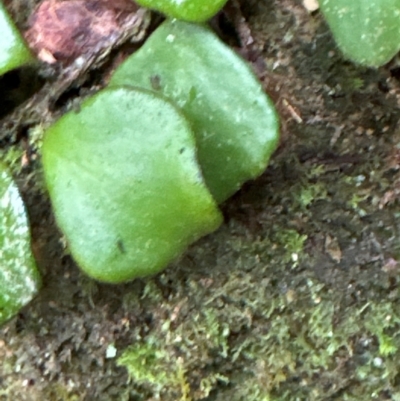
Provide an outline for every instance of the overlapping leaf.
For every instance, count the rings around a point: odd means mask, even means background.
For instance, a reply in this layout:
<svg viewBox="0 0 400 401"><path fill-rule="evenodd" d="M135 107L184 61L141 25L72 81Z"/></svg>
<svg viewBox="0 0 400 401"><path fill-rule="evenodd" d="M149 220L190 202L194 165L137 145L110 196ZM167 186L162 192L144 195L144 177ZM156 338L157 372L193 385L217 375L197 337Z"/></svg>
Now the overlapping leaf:
<svg viewBox="0 0 400 401"><path fill-rule="evenodd" d="M244 182L261 174L265 169L269 159L277 144L278 138L278 119L273 105L248 65L210 30L204 26L174 20L167 21L156 30L142 48L121 65L112 78L110 85L134 85L160 92L175 102L191 122L195 132L199 160L206 182L217 202L222 202L239 189Z"/></svg>

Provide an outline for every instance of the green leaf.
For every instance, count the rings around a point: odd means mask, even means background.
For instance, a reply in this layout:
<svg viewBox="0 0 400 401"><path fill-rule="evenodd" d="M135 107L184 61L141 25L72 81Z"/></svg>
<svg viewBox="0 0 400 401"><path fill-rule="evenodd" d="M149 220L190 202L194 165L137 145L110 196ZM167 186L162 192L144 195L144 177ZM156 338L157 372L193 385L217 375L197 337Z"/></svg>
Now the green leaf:
<svg viewBox="0 0 400 401"><path fill-rule="evenodd" d="M40 286L40 277L33 258L30 246L30 236L27 218L22 199L20 197L18 190L11 177L3 165L0 165L0 259L1 266L0 271L0 324L4 323L15 314L35 296Z"/></svg>
<svg viewBox="0 0 400 401"><path fill-rule="evenodd" d="M320 0L320 8L328 23L331 29L339 47L346 57L356 62L369 66L379 66L384 64L389 61L400 49L400 0Z"/></svg>
<svg viewBox="0 0 400 401"><path fill-rule="evenodd" d="M167 16L183 20L195 22L202 22L207 20L213 16L223 7L227 0L149 0L137 0L136 3L143 6L159 11L167 15Z"/></svg>
<svg viewBox="0 0 400 401"><path fill-rule="evenodd" d="M174 20L165 22L155 31L141 48L124 62L117 70L111 80L110 86L128 84L159 91L176 103L191 122L196 136L199 160L207 185L217 202L222 202L239 189L244 182L261 174L265 169L271 154L275 150L278 139L278 119L273 105L248 65L210 30L204 26Z"/></svg>
<svg viewBox="0 0 400 401"><path fill-rule="evenodd" d="M1 1L0 3L0 33L1 31L0 40L0 75L8 71L21 66L27 63L33 59L32 55L26 46L20 34L14 25Z"/></svg>
<svg viewBox="0 0 400 401"><path fill-rule="evenodd" d="M66 114L47 130L42 148L44 173L58 224L66 237L72 254L80 267L89 275L101 281L117 283L158 272L184 251L189 244L218 227L222 218L203 181L196 159L194 138L188 122L174 106L159 96L148 91L124 87L103 90L82 103L80 112Z"/></svg>

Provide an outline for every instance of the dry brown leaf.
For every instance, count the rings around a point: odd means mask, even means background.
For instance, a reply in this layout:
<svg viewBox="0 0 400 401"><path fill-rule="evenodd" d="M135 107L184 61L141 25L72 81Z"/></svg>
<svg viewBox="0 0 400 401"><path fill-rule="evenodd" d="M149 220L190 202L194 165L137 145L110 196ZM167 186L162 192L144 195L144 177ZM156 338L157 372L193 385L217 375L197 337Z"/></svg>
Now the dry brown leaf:
<svg viewBox="0 0 400 401"><path fill-rule="evenodd" d="M333 238L330 236L328 234L325 240L325 250L329 255L336 263L340 263L342 256L342 252L338 243L337 238Z"/></svg>

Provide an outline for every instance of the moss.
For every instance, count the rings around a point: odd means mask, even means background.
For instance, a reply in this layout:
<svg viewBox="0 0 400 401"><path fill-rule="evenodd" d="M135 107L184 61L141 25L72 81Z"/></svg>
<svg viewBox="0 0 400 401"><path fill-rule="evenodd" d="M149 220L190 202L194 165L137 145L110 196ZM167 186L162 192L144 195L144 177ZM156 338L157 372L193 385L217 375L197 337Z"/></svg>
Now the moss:
<svg viewBox="0 0 400 401"><path fill-rule="evenodd" d="M174 369L171 373L171 368L168 363L168 355L161 349L157 349L149 338L147 344L136 344L131 346L125 350L121 357L118 358L118 364L127 368L132 378L138 385L149 384L157 391L168 384L170 385L176 383L176 372Z"/></svg>
<svg viewBox="0 0 400 401"><path fill-rule="evenodd" d="M5 150L0 150L0 157L3 163L8 167L11 172L13 176L19 175L21 171L22 167L22 160L24 153L20 145L15 145Z"/></svg>
<svg viewBox="0 0 400 401"><path fill-rule="evenodd" d="M126 367L132 380L134 381L135 385L149 387L157 398L162 390L167 387L170 393L177 392L180 401L191 401L190 392L190 388L185 375L185 371L181 359L171 360L166 351L158 347L158 339L152 338L147 338L147 343L138 343L127 348L118 359L117 365Z"/></svg>
<svg viewBox="0 0 400 401"><path fill-rule="evenodd" d="M55 401L81 401L85 398L82 394L78 394L67 386L57 383L50 383L44 392L38 392L29 384L29 380L23 380L22 382L16 381L11 385L0 389L0 400L6 400L17 399L23 401L40 401L44 399Z"/></svg>
<svg viewBox="0 0 400 401"><path fill-rule="evenodd" d="M283 261L287 262L292 261L296 266L299 259L299 255L302 253L305 241L307 240L307 235L303 235L299 234L296 230L290 229L285 229L281 230L277 230L275 236L275 240L279 246L284 248L287 254L283 257Z"/></svg>
<svg viewBox="0 0 400 401"><path fill-rule="evenodd" d="M30 129L28 133L29 140L29 144L32 151L36 152L40 152L40 151L42 147L43 139L45 131L45 127L41 124L38 124Z"/></svg>
<svg viewBox="0 0 400 401"><path fill-rule="evenodd" d="M381 266L367 271L364 276L359 274L358 259L352 259L345 265L341 256L333 260L325 252L326 236L333 233L329 222L338 216L349 226L364 227L363 219L371 212L371 199L363 185L354 186L361 174L356 170L352 176L343 176L338 180L335 175L326 175L326 168L313 165L297 171L302 177L293 187L288 197L285 186L276 188L265 207L264 198L253 201L252 208L260 210L256 217L260 229L250 231L248 219L244 224L240 217L229 220L229 224L190 250L186 258L177 263L177 273L167 269L160 280L150 280L140 301L149 303L159 319L151 334L156 336L157 349L164 351L163 366L179 357L190 389L190 396L193 400L270 401L284 401L340 399L357 400L369 393L371 399L378 399L383 392L396 389L400 340L399 300L394 292L390 301L377 296L385 284L379 277ZM360 243L360 258L367 252L362 246L370 246L357 230L345 230L337 228L334 232L340 254L352 251L355 243ZM179 270L192 271L196 266L187 283L178 282L166 303L163 289L179 275ZM349 298L346 291L353 291L348 277L344 281L346 288L327 273L341 274L341 268L361 287ZM163 399L171 399L171 388L177 389L176 377L157 390ZM340 194L331 210L331 193ZM325 270L316 277L319 268ZM306 182L311 182L308 192Z"/></svg>
<svg viewBox="0 0 400 401"><path fill-rule="evenodd" d="M320 199L326 199L327 197L327 190L324 184L318 183L319 184L307 185L303 187L302 187L298 196L298 200L300 204L302 207L306 207L313 203L314 202Z"/></svg>
<svg viewBox="0 0 400 401"><path fill-rule="evenodd" d="M53 383L55 384L49 386L46 390L45 394L42 395L48 400L61 401L79 401L83 400L83 396L82 394L80 395L75 392L66 386L57 383Z"/></svg>

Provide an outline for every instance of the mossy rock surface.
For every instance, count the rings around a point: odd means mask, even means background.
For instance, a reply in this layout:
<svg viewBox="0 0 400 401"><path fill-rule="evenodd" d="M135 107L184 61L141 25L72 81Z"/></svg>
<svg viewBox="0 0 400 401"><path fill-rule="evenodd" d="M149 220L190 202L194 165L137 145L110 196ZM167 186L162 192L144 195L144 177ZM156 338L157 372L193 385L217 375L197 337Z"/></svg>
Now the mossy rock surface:
<svg viewBox="0 0 400 401"><path fill-rule="evenodd" d="M400 108L397 94L400 90L396 69L389 66L373 69L355 65L341 54L320 12L310 15L298 0L271 1L248 0L239 2L254 41L253 48L241 49L241 53L247 55L279 111L282 121L283 141L264 174L244 187L223 205L224 222L218 230L193 244L179 261L154 277L120 285L102 285L82 274L67 251L52 214L41 177L40 165L25 148L26 119L18 124L22 142L3 142L2 151L12 159L14 154L29 156L30 163L21 167L20 158L10 163L30 215L34 252L43 269L44 285L39 296L0 329L0 398L22 401L62 400L75 401L147 401L157 399L168 401L290 401L395 400L399 398L400 342L400 288L398 276L400 256L399 189ZM72 88L49 112L58 114L77 105L79 92ZM95 70L79 93L85 94L110 76L109 71ZM230 43L238 45L238 33L218 24ZM29 129L28 145L34 143ZM124 56L131 46L121 48Z"/></svg>

